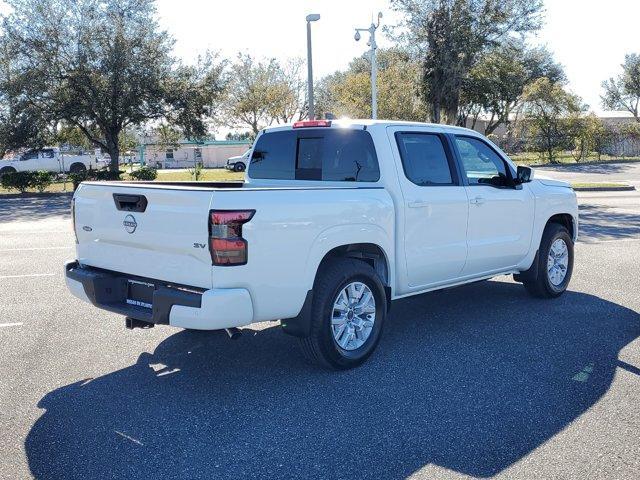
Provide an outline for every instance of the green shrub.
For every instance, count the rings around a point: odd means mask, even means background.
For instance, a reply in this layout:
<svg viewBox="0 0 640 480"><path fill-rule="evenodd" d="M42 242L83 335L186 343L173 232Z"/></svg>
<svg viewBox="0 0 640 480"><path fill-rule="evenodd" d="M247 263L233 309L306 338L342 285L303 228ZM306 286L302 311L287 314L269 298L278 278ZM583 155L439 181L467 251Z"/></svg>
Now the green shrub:
<svg viewBox="0 0 640 480"><path fill-rule="evenodd" d="M1 180L2 187L10 191L17 190L21 193L25 193L26 190L32 185L34 172L13 172L2 175Z"/></svg>
<svg viewBox="0 0 640 480"><path fill-rule="evenodd" d="M82 172L70 173L68 177L72 180L74 190L76 190L80 183L84 181L101 181L120 180L120 175L125 172L121 171L114 172L107 170L87 170Z"/></svg>
<svg viewBox="0 0 640 480"><path fill-rule="evenodd" d="M152 181L157 178L157 170L154 168L148 166L144 166L139 169L130 173L130 176L135 180Z"/></svg>
<svg viewBox="0 0 640 480"><path fill-rule="evenodd" d="M32 174L31 179L30 186L34 188L41 193L45 190L53 183L54 179L54 175L52 172L44 171L37 171L35 172L28 172Z"/></svg>
<svg viewBox="0 0 640 480"><path fill-rule="evenodd" d="M199 181L202 174L203 166L202 162L197 162L194 167L189 169L189 173L194 177L195 181Z"/></svg>

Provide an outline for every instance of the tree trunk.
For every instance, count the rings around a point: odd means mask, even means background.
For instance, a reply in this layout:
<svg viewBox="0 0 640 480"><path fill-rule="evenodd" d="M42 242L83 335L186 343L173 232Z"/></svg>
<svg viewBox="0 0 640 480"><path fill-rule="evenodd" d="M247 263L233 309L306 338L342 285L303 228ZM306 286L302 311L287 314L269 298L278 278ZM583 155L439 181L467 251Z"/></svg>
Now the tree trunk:
<svg viewBox="0 0 640 480"><path fill-rule="evenodd" d="M106 138L107 150L110 157L110 163L109 170L114 173L119 171L119 153L118 134L114 135L107 135Z"/></svg>
<svg viewBox="0 0 640 480"><path fill-rule="evenodd" d="M445 119L445 123L449 125L456 125L457 121L457 116L458 111L457 104L454 106L450 106L446 108L445 114L446 118Z"/></svg>
<svg viewBox="0 0 640 480"><path fill-rule="evenodd" d="M431 119L430 119L432 123L440 123L441 119L440 105L438 101L433 101L431 105Z"/></svg>

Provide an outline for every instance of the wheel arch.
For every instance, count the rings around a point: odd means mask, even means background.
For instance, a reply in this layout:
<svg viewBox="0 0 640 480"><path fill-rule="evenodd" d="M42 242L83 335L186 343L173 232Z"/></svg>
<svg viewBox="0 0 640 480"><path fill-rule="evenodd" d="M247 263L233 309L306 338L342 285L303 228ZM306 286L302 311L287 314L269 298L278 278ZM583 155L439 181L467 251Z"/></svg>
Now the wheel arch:
<svg viewBox="0 0 640 480"><path fill-rule="evenodd" d="M576 221L572 214L568 213L558 213L551 216L547 221L545 225L545 229L549 224L554 223L559 224L563 226L568 230L570 235L574 242L577 238L577 228Z"/></svg>
<svg viewBox="0 0 640 480"><path fill-rule="evenodd" d="M321 260L316 272L316 276L327 262L340 257L359 259L371 265L379 276L382 282L386 286L390 286L390 270L387 256L384 250L378 245L374 243L352 243L338 246L328 251Z"/></svg>
<svg viewBox="0 0 640 480"><path fill-rule="evenodd" d="M80 171L85 170L87 170L87 168L85 164L83 162L75 161L69 165L68 171L71 172L72 172L77 169L78 167Z"/></svg>
<svg viewBox="0 0 640 480"><path fill-rule="evenodd" d="M361 260L369 264L379 275L384 288L387 306L387 312L390 308L392 296L391 282L392 276L392 271L388 255L384 248L376 243L365 242L337 244L327 251L326 251L313 270L313 279L301 309L296 317L281 320L281 325L286 333L303 338L309 335L311 327L311 311L313 300L313 285L318 275L324 267L334 260L342 258L353 258Z"/></svg>

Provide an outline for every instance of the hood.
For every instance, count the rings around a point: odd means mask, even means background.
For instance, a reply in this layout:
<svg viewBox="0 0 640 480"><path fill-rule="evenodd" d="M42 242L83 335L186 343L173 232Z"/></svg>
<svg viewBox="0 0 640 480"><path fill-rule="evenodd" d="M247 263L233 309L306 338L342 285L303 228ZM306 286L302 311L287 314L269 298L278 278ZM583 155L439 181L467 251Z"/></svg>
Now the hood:
<svg viewBox="0 0 640 480"><path fill-rule="evenodd" d="M536 180L543 184L543 185L557 187L572 188L570 183L564 181L551 178L538 173L538 172L534 171L534 180Z"/></svg>

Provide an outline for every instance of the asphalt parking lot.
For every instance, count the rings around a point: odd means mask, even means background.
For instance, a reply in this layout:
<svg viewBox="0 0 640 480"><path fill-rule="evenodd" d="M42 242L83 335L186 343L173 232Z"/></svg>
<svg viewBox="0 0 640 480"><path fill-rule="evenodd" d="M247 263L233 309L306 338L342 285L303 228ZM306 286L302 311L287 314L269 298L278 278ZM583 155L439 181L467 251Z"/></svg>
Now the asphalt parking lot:
<svg viewBox="0 0 640 480"><path fill-rule="evenodd" d="M127 332L122 317L92 308L66 293L61 269L64 260L74 257L68 197L0 200L0 479L172 478L450 478L495 476L505 478L636 478L640 477L640 193L581 193L581 238L577 246L574 277L567 293L555 301L534 300L507 277L396 302L377 353L360 369L333 374L303 363L295 342L272 323L255 325L235 342L222 333L189 332L165 327Z"/></svg>

